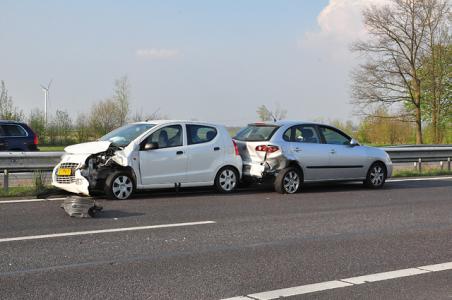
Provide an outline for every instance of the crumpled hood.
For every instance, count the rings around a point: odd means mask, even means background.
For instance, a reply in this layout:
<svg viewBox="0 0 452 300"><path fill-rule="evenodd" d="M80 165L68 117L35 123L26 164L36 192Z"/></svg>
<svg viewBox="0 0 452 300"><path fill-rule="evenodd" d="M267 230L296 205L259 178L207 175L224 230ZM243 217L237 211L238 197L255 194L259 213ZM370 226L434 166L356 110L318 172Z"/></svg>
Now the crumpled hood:
<svg viewBox="0 0 452 300"><path fill-rule="evenodd" d="M112 142L106 141L93 141L95 142L90 142L77 144L65 147L65 152L72 154L94 154L106 151L109 147L111 143Z"/></svg>

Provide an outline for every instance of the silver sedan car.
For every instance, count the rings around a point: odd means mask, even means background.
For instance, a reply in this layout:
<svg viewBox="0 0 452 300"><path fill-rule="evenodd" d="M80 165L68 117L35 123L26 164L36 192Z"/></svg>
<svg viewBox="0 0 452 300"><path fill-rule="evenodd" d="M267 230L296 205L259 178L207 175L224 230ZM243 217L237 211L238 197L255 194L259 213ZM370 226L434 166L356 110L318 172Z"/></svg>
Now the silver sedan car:
<svg viewBox="0 0 452 300"><path fill-rule="evenodd" d="M250 182L256 180L262 180L269 177L273 179L276 192L292 194L298 192L304 182L343 181L361 181L370 188L381 188L392 173L392 163L388 154L380 149L361 145L355 140L338 129L328 125L305 122L280 121L276 122L254 123L240 130L234 138L236 142L244 164L243 171L244 180Z"/></svg>

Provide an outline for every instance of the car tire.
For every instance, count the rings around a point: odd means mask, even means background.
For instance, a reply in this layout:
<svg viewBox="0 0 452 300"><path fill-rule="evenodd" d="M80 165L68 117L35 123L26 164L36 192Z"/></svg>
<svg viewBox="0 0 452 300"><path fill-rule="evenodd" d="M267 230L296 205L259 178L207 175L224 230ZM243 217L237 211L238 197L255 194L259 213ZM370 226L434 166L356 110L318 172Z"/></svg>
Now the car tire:
<svg viewBox="0 0 452 300"><path fill-rule="evenodd" d="M380 162L375 162L377 163L372 164L367 173L366 179L364 181L364 185L367 187L374 189L382 188L384 185L386 178L387 174L385 165L384 164Z"/></svg>
<svg viewBox="0 0 452 300"><path fill-rule="evenodd" d="M274 186L276 192L283 194L293 194L298 192L301 188L303 181L303 177L302 172L297 168L293 167L289 167L284 169L279 172L275 179Z"/></svg>
<svg viewBox="0 0 452 300"><path fill-rule="evenodd" d="M125 200L131 197L135 189L135 184L133 179L129 172L117 171L108 176L106 180L105 185L104 191L107 197L108 198L114 200Z"/></svg>
<svg viewBox="0 0 452 300"><path fill-rule="evenodd" d="M239 183L239 175L237 171L234 167L228 166L226 166L219 170L215 178L214 184L217 191L221 193L230 193L234 191L237 187Z"/></svg>

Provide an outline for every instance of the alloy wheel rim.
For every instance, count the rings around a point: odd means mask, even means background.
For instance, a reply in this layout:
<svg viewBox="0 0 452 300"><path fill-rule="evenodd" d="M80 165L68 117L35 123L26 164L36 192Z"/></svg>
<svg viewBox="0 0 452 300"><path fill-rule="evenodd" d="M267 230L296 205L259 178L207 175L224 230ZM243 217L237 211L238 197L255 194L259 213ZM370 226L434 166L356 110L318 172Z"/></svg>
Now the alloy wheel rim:
<svg viewBox="0 0 452 300"><path fill-rule="evenodd" d="M128 198L131 194L133 190L133 186L132 182L130 178L124 175L121 175L116 178L113 183L112 191L115 196L119 199L124 199Z"/></svg>
<svg viewBox="0 0 452 300"><path fill-rule="evenodd" d="M285 176L283 180L283 185L286 192L291 194L296 192L298 190L300 183L300 178L298 174L294 171L289 171Z"/></svg>
<svg viewBox="0 0 452 300"><path fill-rule="evenodd" d="M234 189L237 183L237 179L235 174L236 173L229 169L227 169L222 171L219 177L219 183L221 187L224 191L230 191Z"/></svg>
<svg viewBox="0 0 452 300"><path fill-rule="evenodd" d="M371 183L375 186L378 186L382 184L384 179L384 174L383 169L382 167L377 165L372 170L370 174L370 179Z"/></svg>

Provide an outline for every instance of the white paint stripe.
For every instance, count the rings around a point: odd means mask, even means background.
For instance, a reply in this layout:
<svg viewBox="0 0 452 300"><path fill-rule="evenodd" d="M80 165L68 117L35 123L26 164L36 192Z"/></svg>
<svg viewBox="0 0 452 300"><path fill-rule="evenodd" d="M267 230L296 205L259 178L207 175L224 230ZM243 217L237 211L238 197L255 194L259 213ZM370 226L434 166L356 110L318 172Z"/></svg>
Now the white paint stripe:
<svg viewBox="0 0 452 300"><path fill-rule="evenodd" d="M261 300L266 300L277 299L281 297L287 297L315 292L344 287L353 285L345 282L337 281L329 281L325 282L307 285L296 287L289 288L276 290L267 292L252 294L248 295L249 297Z"/></svg>
<svg viewBox="0 0 452 300"><path fill-rule="evenodd" d="M410 276L417 275L430 272L431 271L416 269L418 268L409 268L411 269L406 269L380 273L350 278L342 279L343 281L355 284L362 284L368 282L373 282L385 280L398 278Z"/></svg>
<svg viewBox="0 0 452 300"><path fill-rule="evenodd" d="M443 176L439 177L432 177L418 178L414 178L396 179L390 179L385 182L397 182L414 181L425 181L442 180L448 180L452 179L452 177L450 176Z"/></svg>
<svg viewBox="0 0 452 300"><path fill-rule="evenodd" d="M236 297L235 297L224 299L222 300L253 300L252 298L245 296L238 296Z"/></svg>
<svg viewBox="0 0 452 300"><path fill-rule="evenodd" d="M414 276L428 273L452 270L452 261L439 264L429 265L419 267L404 269L361 276L354 277L338 280L324 282L293 287L257 293L251 294L245 296L222 299L225 300L253 299L262 300L278 299L282 297L287 297L311 293L340 288L386 280L406 277L409 276Z"/></svg>
<svg viewBox="0 0 452 300"><path fill-rule="evenodd" d="M59 201L67 199L68 198L50 198L48 199L24 199L10 200L0 201L0 204L20 203L37 202L55 201Z"/></svg>
<svg viewBox="0 0 452 300"><path fill-rule="evenodd" d="M420 269L435 272L447 270L452 270L452 262L450 262L446 263L439 264L433 265L417 267Z"/></svg>
<svg viewBox="0 0 452 300"><path fill-rule="evenodd" d="M212 224L217 223L214 221L203 221L199 222L193 222L183 223L167 224L146 226L132 227L119 228L98 230L85 231L73 232L61 233L41 235L27 236L20 237L4 238L0 239L0 243L3 242L30 240L42 239L51 238L61 237L74 236L87 235L103 233L121 232L142 230L151 229L163 228L178 227L199 225Z"/></svg>

